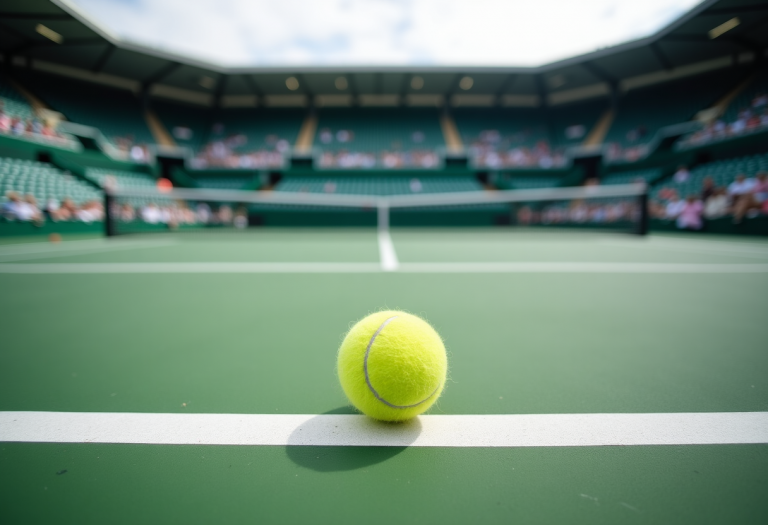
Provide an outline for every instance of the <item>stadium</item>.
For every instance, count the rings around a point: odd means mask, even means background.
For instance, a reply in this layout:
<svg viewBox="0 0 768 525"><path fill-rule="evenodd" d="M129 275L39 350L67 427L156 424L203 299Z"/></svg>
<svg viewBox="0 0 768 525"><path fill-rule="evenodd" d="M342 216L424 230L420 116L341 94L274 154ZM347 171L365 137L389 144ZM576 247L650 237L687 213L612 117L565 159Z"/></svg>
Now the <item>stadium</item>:
<svg viewBox="0 0 768 525"><path fill-rule="evenodd" d="M183 51L197 45L186 14L209 2L192 2L169 19L141 21L145 32L166 33L171 47L123 35L102 17L108 8L128 19L152 2L110 0L7 0L0 8L0 211L0 520L4 523L550 523L765 523L768 519L768 241L768 3L761 0L694 0L641 35L584 50L566 41L566 54L527 63L379 62L368 47L357 62L336 63L317 58L249 61ZM374 420L341 387L336 355L348 330L366 315L393 309L426 318L446 344L448 371L443 393L426 413L397 424ZM365 382L382 402L368 375L368 355L394 316L379 326L365 350ZM524 44L521 56L539 56L556 35ZM469 20L438 43L447 53L473 23ZM375 10L352 0L339 9Z"/></svg>

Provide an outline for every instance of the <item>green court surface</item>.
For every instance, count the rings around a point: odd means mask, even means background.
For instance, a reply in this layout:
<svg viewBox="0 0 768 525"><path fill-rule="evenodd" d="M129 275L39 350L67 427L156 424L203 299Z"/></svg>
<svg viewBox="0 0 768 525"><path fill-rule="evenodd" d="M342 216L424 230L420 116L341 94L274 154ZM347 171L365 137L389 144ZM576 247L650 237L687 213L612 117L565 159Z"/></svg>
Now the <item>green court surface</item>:
<svg viewBox="0 0 768 525"><path fill-rule="evenodd" d="M0 411L225 414L352 414L335 375L335 353L346 330L360 317L382 308L406 310L427 318L444 338L449 354L449 382L442 397L425 417L500 414L602 414L768 412L768 241L704 236L634 236L514 230L395 230L385 237L368 229L328 230L317 229L136 235L113 240L81 238L60 243L3 243L0 247ZM146 443L43 443L0 441L0 523L15 523L768 523L768 444L495 447L170 445Z"/></svg>

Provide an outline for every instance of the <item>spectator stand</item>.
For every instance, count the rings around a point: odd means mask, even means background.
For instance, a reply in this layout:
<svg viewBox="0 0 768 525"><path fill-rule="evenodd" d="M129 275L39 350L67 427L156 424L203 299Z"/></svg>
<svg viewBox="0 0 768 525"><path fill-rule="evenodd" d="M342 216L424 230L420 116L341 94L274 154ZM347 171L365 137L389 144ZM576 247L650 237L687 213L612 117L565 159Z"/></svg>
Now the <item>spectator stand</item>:
<svg viewBox="0 0 768 525"><path fill-rule="evenodd" d="M313 156L315 169L361 169L370 170L381 169L388 170L411 169L438 170L444 168L445 144L437 110L431 109L405 108L334 108L321 110L314 141Z"/></svg>
<svg viewBox="0 0 768 525"><path fill-rule="evenodd" d="M761 173L768 173L768 153L720 160L698 165L692 169L684 176L677 174L665 178L654 186L650 194L651 228L657 230L669 230L680 229L677 221L679 210L676 204L690 197L703 203L703 230L707 232L768 235L768 206L764 202L747 210L742 221L735 221L734 212L738 197L730 192L730 187L739 175L752 180ZM722 195L724 202L718 213L710 215L707 212L710 197Z"/></svg>
<svg viewBox="0 0 768 525"><path fill-rule="evenodd" d="M671 82L666 82L648 87L641 87L627 91L619 99L615 118L605 138L606 158L609 162L616 163L634 162L652 154L667 137L672 138L694 131L701 127L701 123L692 120L699 111L710 107L726 93L734 85L733 76L724 75L720 72L710 72Z"/></svg>
<svg viewBox="0 0 768 525"><path fill-rule="evenodd" d="M156 142L145 120L141 101L134 93L128 90L76 80L66 77L35 72L26 74L23 79L26 86L50 107L62 113L69 122L96 128L113 148L105 147L107 152L118 158L131 159L135 162L150 162L148 148ZM99 136L93 136L94 140L99 140Z"/></svg>
<svg viewBox="0 0 768 525"><path fill-rule="evenodd" d="M282 169L288 166L288 160L293 146L297 139L306 111L302 109L238 108L236 109L222 109L210 118L208 129L205 130L203 143L196 152L189 167L197 170L238 169L248 170L259 169Z"/></svg>
<svg viewBox="0 0 768 525"><path fill-rule="evenodd" d="M0 72L0 137L37 144L51 145L58 148L75 151L81 149L75 138L61 131L59 124L61 117L59 113L43 108L36 110L16 88L14 82Z"/></svg>
<svg viewBox="0 0 768 525"><path fill-rule="evenodd" d="M676 145L677 149L683 151L697 148L726 141L748 142L754 136L752 140L765 141L768 133L768 70L760 69L754 75L752 79L730 102L721 115L711 119L704 128L686 136Z"/></svg>

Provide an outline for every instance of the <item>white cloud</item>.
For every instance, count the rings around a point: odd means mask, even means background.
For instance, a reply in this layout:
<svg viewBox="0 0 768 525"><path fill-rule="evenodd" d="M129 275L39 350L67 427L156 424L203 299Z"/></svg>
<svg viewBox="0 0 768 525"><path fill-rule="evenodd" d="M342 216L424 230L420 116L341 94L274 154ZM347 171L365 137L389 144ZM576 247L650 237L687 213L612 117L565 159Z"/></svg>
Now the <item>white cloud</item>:
<svg viewBox="0 0 768 525"><path fill-rule="evenodd" d="M110 30L128 40L228 66L341 66L366 65L535 66L646 36L664 26L700 2L693 0L523 0L193 0L71 0Z"/></svg>

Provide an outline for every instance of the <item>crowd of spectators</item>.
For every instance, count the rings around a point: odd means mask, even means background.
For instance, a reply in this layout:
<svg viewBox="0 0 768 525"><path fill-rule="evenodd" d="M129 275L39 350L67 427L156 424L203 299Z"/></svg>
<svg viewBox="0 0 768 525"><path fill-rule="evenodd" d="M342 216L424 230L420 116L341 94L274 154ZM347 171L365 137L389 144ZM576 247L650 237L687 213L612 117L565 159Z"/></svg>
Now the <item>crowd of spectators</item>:
<svg viewBox="0 0 768 525"><path fill-rule="evenodd" d="M71 139L57 132L55 128L51 125L38 118L25 118L18 116L11 115L5 112L2 100L0 98L0 133L17 137L30 138L47 142L59 145L68 145L72 142Z"/></svg>
<svg viewBox="0 0 768 525"><path fill-rule="evenodd" d="M203 146L192 160L192 166L198 169L213 168L246 169L263 169L284 167L285 155L290 151L290 145L288 141L275 135L267 135L263 145L255 146L249 146L247 136L243 134L235 134L226 137L218 136L219 134L214 126L214 139Z"/></svg>
<svg viewBox="0 0 768 525"><path fill-rule="evenodd" d="M746 218L752 218L768 214L768 173L761 172L752 178L740 173L727 187L717 187L712 177L705 177L698 193L681 196L675 185L668 185L659 190L657 198L650 202L650 211L651 217L675 222L679 229L701 230L706 220L731 217L734 224L739 224ZM681 168L675 174L673 182L681 183L685 181L687 169Z"/></svg>
<svg viewBox="0 0 768 525"><path fill-rule="evenodd" d="M547 225L570 224L607 224L623 222L636 221L638 217L638 209L636 203L626 200L613 199L600 202L591 202L587 200L576 200L547 204L539 207L524 205L517 209L517 223L521 225L534 225L538 224Z"/></svg>
<svg viewBox="0 0 768 525"><path fill-rule="evenodd" d="M22 195L14 191L8 191L4 200L0 206L0 215L7 221L31 222L37 225L42 225L48 220L55 222L82 222L87 223L103 221L104 217L102 202L96 200L92 200L77 204L71 198L65 198L60 201L54 198L49 199L40 207L34 196L30 194Z"/></svg>
<svg viewBox="0 0 768 525"><path fill-rule="evenodd" d="M133 135L121 136L111 137L111 141L120 152L134 162L143 164L149 162L150 158L148 146L136 141Z"/></svg>
<svg viewBox="0 0 768 525"><path fill-rule="evenodd" d="M128 223L139 222L149 224L162 224L174 229L184 225L221 226L233 226L239 228L247 227L247 211L243 206L233 210L232 206L225 203L213 208L206 202L190 203L169 200L161 203L150 202L134 206L131 202L116 203L112 209L113 216L121 223Z"/></svg>
<svg viewBox="0 0 768 525"><path fill-rule="evenodd" d="M548 141L542 139L534 141L527 132L522 132L514 136L504 139L498 130L484 130L479 135L469 146L470 155L474 160L474 164L478 167L496 169L522 167L536 167L545 169L559 167L565 164L564 151L553 150Z"/></svg>
<svg viewBox="0 0 768 525"><path fill-rule="evenodd" d="M530 205L524 204L517 208L517 223L521 225L596 224L611 224L633 222L639 220L639 209L637 201L633 199L607 198L578 199L545 203L538 203ZM589 179L583 185L588 186L599 186L599 179ZM636 182L644 182L641 178Z"/></svg>
<svg viewBox="0 0 768 525"><path fill-rule="evenodd" d="M356 168L365 169L380 168L389 169L412 168L439 168L439 156L435 151L429 150L394 151L383 151L378 153L366 152L359 152L342 150L337 152L325 151L320 154L318 161L321 168Z"/></svg>
<svg viewBox="0 0 768 525"><path fill-rule="evenodd" d="M742 108L737 115L736 121L728 122L718 119L710 123L703 129L694 133L684 141L685 145L693 146L754 132L760 130L768 129L768 93L760 93L754 97L749 107Z"/></svg>
<svg viewBox="0 0 768 525"><path fill-rule="evenodd" d="M439 167L440 158L436 151L424 148L425 134L419 130L412 131L406 145L401 139L393 141L391 149L375 151L366 151L362 148L358 149L354 148L355 131L347 129L339 129L335 133L329 128L324 128L318 131L318 139L322 147L336 143L343 145L343 148L335 151L324 148L318 159L318 163L321 168L364 169L382 168L387 169L416 168L423 168L427 169Z"/></svg>

